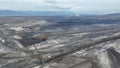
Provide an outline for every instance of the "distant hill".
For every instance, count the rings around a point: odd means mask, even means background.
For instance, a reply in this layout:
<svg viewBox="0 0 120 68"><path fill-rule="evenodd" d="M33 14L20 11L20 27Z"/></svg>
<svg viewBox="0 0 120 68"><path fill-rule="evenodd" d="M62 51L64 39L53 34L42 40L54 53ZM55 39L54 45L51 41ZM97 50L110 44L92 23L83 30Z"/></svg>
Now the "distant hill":
<svg viewBox="0 0 120 68"><path fill-rule="evenodd" d="M112 13L110 14L106 14L106 16L120 16L120 13Z"/></svg>
<svg viewBox="0 0 120 68"><path fill-rule="evenodd" d="M112 13L110 14L105 14L108 15L120 15L120 13Z"/></svg>
<svg viewBox="0 0 120 68"><path fill-rule="evenodd" d="M4 10L0 10L0 16L65 16L76 15L72 12L66 11L18 11Z"/></svg>
<svg viewBox="0 0 120 68"><path fill-rule="evenodd" d="M0 10L0 16L76 16L76 13L68 11L20 11L6 10ZM110 16L114 17L112 16L119 17L120 17L120 13L113 13L111 14L97 15L93 15L89 14L91 15L87 14L80 14L77 16L91 16L95 17L97 16L100 17L98 16L102 17L104 16L105 17L112 17Z"/></svg>

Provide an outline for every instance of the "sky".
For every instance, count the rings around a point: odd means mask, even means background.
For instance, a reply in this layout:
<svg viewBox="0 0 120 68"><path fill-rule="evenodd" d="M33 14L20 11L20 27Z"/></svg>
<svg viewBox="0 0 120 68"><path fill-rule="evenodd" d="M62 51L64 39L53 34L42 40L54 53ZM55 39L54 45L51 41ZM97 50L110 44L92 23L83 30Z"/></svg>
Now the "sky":
<svg viewBox="0 0 120 68"><path fill-rule="evenodd" d="M120 0L0 0L0 10L12 10L27 11L69 11L79 13L92 13L90 14L95 13L119 13L120 11Z"/></svg>

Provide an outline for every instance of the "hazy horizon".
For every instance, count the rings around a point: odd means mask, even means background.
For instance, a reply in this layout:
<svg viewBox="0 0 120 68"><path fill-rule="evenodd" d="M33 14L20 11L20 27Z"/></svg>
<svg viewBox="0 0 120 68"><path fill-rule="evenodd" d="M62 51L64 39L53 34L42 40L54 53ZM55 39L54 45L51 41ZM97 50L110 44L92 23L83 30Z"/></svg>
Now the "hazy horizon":
<svg viewBox="0 0 120 68"><path fill-rule="evenodd" d="M119 4L120 0L62 0L64 1L60 0L0 0L0 10L6 10L21 11L59 11L63 12L67 11L72 12L78 14L99 14L114 13L119 13L120 9L119 6L120 6Z"/></svg>

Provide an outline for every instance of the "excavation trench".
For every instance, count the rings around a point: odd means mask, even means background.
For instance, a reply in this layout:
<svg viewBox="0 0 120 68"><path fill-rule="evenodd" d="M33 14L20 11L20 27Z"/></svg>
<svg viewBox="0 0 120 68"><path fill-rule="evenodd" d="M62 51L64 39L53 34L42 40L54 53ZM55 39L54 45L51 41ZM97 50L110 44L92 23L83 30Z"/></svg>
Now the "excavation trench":
<svg viewBox="0 0 120 68"><path fill-rule="evenodd" d="M118 36L114 36L106 38L101 39L97 41L91 42L93 43L89 43L82 45L81 45L77 47L76 47L73 49L67 52L54 56L53 57L48 59L44 61L44 63L48 63L56 60L60 58L64 58L63 57L76 52L81 50L85 48L89 48L89 47L97 45L105 42L112 41L119 39L120 39L120 35L116 35Z"/></svg>

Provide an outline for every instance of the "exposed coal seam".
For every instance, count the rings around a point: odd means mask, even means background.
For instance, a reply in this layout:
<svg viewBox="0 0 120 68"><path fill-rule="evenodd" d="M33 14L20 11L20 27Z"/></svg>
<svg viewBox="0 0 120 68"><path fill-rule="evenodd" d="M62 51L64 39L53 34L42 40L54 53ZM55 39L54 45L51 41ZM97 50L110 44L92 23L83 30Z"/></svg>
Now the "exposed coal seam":
<svg viewBox="0 0 120 68"><path fill-rule="evenodd" d="M108 51L107 52L109 56L110 61L111 59L111 64L110 65L114 68L119 68L120 66L120 55L117 51L116 52L114 48L110 48L106 50Z"/></svg>

